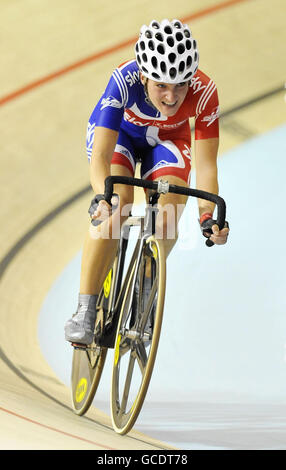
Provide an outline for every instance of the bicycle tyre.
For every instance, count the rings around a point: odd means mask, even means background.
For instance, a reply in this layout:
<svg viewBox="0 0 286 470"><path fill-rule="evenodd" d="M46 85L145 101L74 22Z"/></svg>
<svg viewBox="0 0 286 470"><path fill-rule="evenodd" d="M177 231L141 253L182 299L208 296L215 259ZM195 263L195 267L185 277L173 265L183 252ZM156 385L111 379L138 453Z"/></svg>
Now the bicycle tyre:
<svg viewBox="0 0 286 470"><path fill-rule="evenodd" d="M118 325L115 343L114 360L113 364L111 394L111 413L113 429L118 433L122 435L128 433L132 428L140 412L146 396L151 378L158 348L162 322L165 294L166 272L166 261L164 247L161 241L152 236L146 241L146 246L151 247L151 256L156 272L155 281L147 305L151 306L150 311L155 311L153 329L153 333L146 342L146 334L142 335L138 338L133 340L126 336L131 334L131 330L125 329L127 323L130 322L132 315L129 310L128 304L132 303L134 294L132 290L134 282L136 259L132 268L123 300ZM135 385L135 400L131 399L130 404L127 405L127 401L131 387L136 359L139 367L138 381L139 385ZM122 368L122 359L128 354L129 355L126 378ZM120 397L121 393L121 387L120 382L122 378L124 384L122 398ZM143 264L143 252L142 250L140 263ZM139 320L135 318L135 326ZM154 307L155 297L156 297L156 304ZM126 411L127 406L130 408Z"/></svg>

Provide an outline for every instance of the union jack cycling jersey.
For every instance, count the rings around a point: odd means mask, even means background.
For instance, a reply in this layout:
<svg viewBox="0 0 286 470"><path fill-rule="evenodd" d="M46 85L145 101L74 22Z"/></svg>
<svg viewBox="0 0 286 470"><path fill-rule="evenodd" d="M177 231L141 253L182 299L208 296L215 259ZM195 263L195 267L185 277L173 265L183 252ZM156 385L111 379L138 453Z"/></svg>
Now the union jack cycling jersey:
<svg viewBox="0 0 286 470"><path fill-rule="evenodd" d="M219 105L216 85L206 74L198 70L192 79L184 101L175 115L171 117L166 117L153 107L146 97L144 87L139 78L139 70L135 59L124 63L115 69L104 92L93 111L88 123L86 145L89 160L91 158L94 136L94 130L96 126L108 128L119 132L119 135L112 162L126 166L134 174L137 157L142 160L141 171L142 178L154 179L159 176L171 174L179 177L189 183L191 164L191 135L189 118L195 117L195 139L207 139L219 136Z"/></svg>

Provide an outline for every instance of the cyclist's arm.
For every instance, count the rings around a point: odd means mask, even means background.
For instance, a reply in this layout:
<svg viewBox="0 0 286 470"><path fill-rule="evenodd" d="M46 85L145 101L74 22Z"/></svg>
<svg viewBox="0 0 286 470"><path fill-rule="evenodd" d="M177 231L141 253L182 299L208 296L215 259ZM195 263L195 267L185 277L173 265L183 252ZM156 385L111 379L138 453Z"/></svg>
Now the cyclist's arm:
<svg viewBox="0 0 286 470"><path fill-rule="evenodd" d="M217 164L217 160L219 141L219 103L216 85L213 81L203 74L202 77L206 86L202 88L201 94L197 94L198 103L196 108L195 129L195 146L196 172L197 188L211 193L218 194ZM215 205L209 201L199 200L199 208L200 216L204 213L213 213Z"/></svg>
<svg viewBox="0 0 286 470"><path fill-rule="evenodd" d="M217 167L217 158L219 138L211 138L207 139L197 140L195 145L196 157L196 184L197 188L211 193L218 194L219 184L218 186ZM229 231L228 224L220 231L217 223L211 226L213 233L210 237L211 241L216 244L221 245L226 243ZM214 204L208 201L198 199L200 219L201 224L204 218L212 220L212 216L214 209ZM206 215L202 217L204 213Z"/></svg>
<svg viewBox="0 0 286 470"><path fill-rule="evenodd" d="M219 138L211 138L207 139L195 140L196 177L196 185L197 189L203 190L211 193L218 194L219 185L218 187L217 168L217 157L219 141ZM198 202L200 216L205 213L213 213L214 209L214 204L205 200L199 199Z"/></svg>
<svg viewBox="0 0 286 470"><path fill-rule="evenodd" d="M93 150L91 159L90 170L90 181L95 194L104 194L104 182L106 177L110 176L111 161L114 151L118 137L118 132L114 130L102 127L95 127L95 132Z"/></svg>

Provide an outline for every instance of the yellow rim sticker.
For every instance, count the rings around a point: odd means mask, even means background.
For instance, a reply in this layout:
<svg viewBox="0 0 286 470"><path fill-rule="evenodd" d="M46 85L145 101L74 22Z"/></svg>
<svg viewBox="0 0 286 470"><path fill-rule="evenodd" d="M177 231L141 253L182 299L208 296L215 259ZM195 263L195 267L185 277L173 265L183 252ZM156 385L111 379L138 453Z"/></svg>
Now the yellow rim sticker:
<svg viewBox="0 0 286 470"><path fill-rule="evenodd" d="M86 378L82 377L79 381L76 388L76 402L79 403L83 400L85 396L87 391L87 387L88 383Z"/></svg>
<svg viewBox="0 0 286 470"><path fill-rule="evenodd" d="M121 335L119 333L117 340L115 350L114 360L114 364L117 365L119 358L119 351L121 339Z"/></svg>
<svg viewBox="0 0 286 470"><path fill-rule="evenodd" d="M112 269L111 269L108 274L104 282L104 286L103 284L104 290L104 294L107 299L108 297L110 292L111 286L112 273Z"/></svg>

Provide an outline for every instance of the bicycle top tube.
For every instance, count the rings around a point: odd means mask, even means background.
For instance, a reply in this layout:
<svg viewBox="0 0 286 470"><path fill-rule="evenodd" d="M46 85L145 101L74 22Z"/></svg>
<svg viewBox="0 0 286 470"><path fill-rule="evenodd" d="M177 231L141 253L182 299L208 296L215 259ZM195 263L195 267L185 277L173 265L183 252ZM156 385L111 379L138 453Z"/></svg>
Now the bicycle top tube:
<svg viewBox="0 0 286 470"><path fill-rule="evenodd" d="M113 194L113 190L114 184L122 184L150 189L165 194L166 192L184 195L198 198L210 201L217 205L217 223L221 231L225 227L226 205L223 198L215 194L200 190L171 184L166 184L166 182L144 180L137 178L122 176L110 176L105 179L105 191L104 195L107 202L111 203L111 199Z"/></svg>

